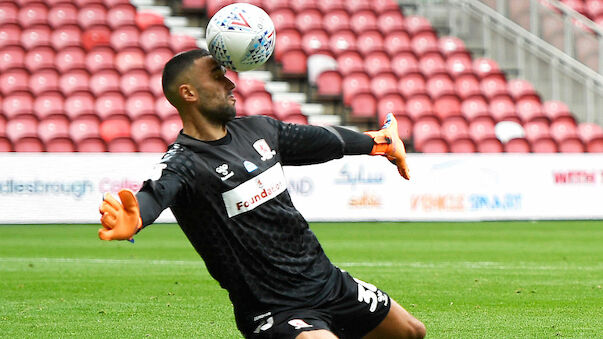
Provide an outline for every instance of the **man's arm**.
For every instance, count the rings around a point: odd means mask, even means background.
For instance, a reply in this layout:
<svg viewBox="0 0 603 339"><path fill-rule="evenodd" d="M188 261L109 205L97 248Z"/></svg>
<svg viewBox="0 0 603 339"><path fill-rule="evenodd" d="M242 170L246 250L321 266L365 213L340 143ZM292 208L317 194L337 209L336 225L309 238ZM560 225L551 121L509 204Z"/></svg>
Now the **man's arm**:
<svg viewBox="0 0 603 339"><path fill-rule="evenodd" d="M340 127L322 127L279 123L279 148L283 165L303 165L320 163L339 158L345 155L359 155L363 154L374 155L381 155L387 157L392 163L396 165L401 176L408 180L410 177L405 158L406 154L403 142L398 138L397 123L393 114L388 114L381 130L359 133Z"/></svg>

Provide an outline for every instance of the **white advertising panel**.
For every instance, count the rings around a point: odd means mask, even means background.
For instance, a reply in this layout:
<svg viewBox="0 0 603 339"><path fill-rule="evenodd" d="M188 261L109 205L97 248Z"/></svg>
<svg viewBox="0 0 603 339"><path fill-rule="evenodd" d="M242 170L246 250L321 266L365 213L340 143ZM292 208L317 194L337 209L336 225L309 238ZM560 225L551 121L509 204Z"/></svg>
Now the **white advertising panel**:
<svg viewBox="0 0 603 339"><path fill-rule="evenodd" d="M410 154L408 161L411 171L411 181L400 178L395 167L382 157L353 156L318 165L284 168L288 188L295 205L309 221L471 220L572 219L603 219L603 155L587 154L514 155L510 154L435 155ZM153 168L162 156L158 154L22 154L8 153L0 155L0 223L96 223L99 219L98 207L104 192L116 192L122 188L139 189L143 181L153 176ZM173 214L166 210L157 222L174 222Z"/></svg>

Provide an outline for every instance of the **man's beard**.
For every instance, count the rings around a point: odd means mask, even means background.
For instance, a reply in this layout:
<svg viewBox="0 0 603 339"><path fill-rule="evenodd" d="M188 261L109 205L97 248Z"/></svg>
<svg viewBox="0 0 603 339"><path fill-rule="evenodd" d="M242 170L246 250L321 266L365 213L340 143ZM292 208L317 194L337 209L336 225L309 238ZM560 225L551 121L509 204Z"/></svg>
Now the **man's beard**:
<svg viewBox="0 0 603 339"><path fill-rule="evenodd" d="M205 110L201 111L204 116L209 120L215 123L224 124L234 119L236 115L236 109L234 105L228 105L226 104L222 106L214 109Z"/></svg>

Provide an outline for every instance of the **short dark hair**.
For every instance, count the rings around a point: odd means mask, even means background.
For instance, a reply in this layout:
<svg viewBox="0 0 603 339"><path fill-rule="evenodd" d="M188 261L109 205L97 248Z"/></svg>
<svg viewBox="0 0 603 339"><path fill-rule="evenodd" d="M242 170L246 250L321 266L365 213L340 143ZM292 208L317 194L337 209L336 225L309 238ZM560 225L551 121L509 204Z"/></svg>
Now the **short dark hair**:
<svg viewBox="0 0 603 339"><path fill-rule="evenodd" d="M168 95L168 91L169 87L173 84L174 80L178 78L180 74L194 63L198 59L207 56L211 55L209 50L200 48L202 49L196 49L183 52L178 54L173 57L165 64L162 75L162 88L165 96L169 99Z"/></svg>

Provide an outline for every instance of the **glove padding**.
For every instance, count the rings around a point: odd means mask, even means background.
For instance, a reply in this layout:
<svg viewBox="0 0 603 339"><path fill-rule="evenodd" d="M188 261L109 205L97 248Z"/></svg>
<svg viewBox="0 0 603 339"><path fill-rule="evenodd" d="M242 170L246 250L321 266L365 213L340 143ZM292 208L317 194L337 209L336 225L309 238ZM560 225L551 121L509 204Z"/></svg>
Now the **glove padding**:
<svg viewBox="0 0 603 339"><path fill-rule="evenodd" d="M386 117L382 129L377 131L367 131L366 134L372 137L375 143L371 152L370 155L383 155L391 162L396 165L401 176L408 180L410 179L409 169L406 162L406 154L404 145L398 134L397 123L395 116L390 112Z"/></svg>
<svg viewBox="0 0 603 339"><path fill-rule="evenodd" d="M103 227L98 232L100 240L130 240L142 226L138 202L132 191L125 189L121 189L118 193L122 203L116 200L110 193L105 193L103 201L100 206L99 210L102 216L100 220Z"/></svg>

